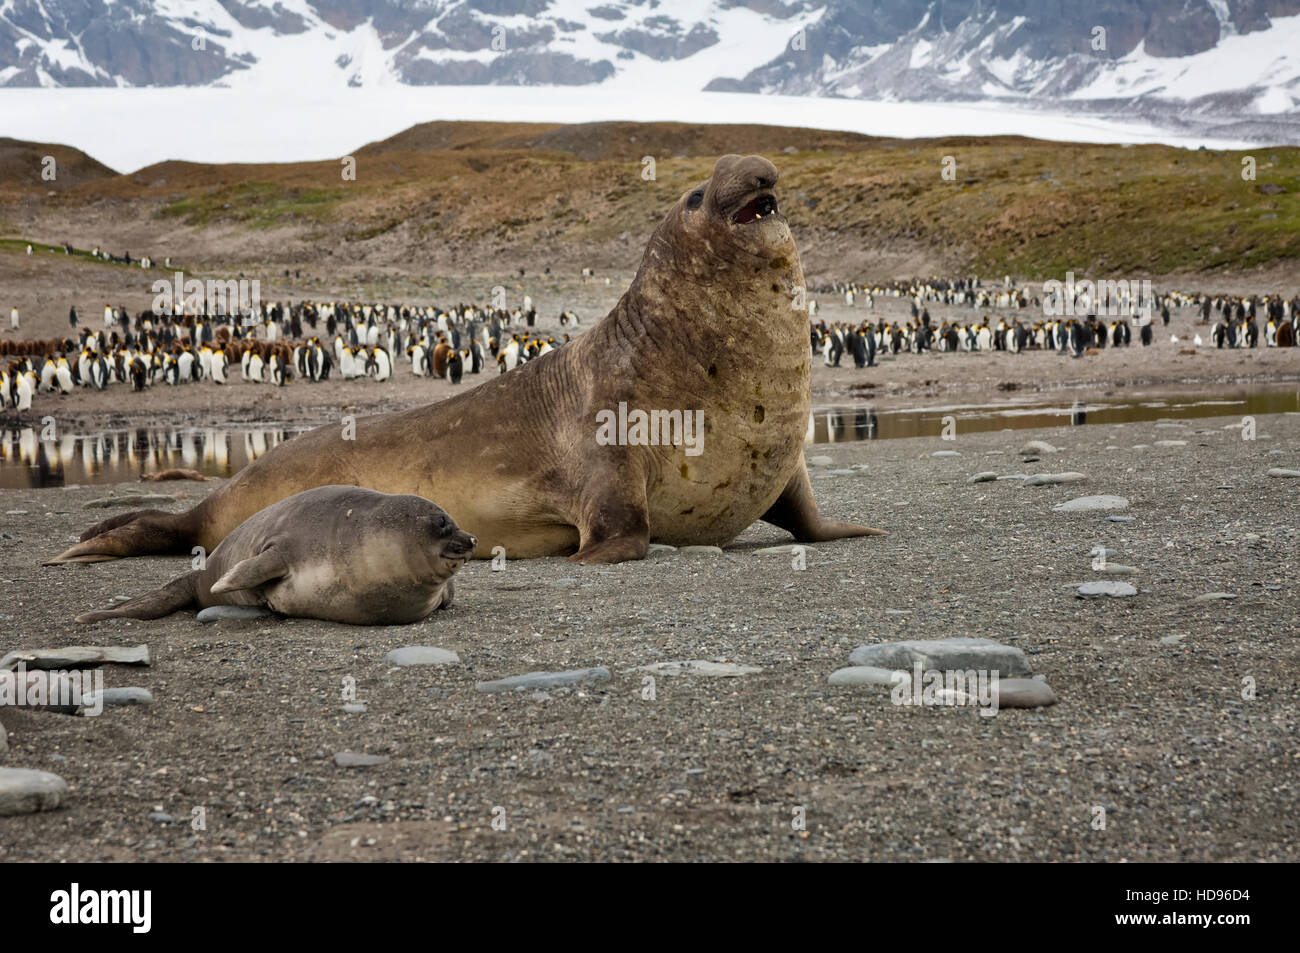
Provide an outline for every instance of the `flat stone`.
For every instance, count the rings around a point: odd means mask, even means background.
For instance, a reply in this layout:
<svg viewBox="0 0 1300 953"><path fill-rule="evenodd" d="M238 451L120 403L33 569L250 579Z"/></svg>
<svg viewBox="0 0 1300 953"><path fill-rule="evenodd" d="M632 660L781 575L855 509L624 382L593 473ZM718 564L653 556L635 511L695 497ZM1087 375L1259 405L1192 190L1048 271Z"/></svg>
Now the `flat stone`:
<svg viewBox="0 0 1300 953"><path fill-rule="evenodd" d="M657 663L625 670L629 673L640 672L668 676L692 675L706 677L735 677L760 673L764 670L760 667L729 663L718 663L705 660L684 660Z"/></svg>
<svg viewBox="0 0 1300 953"><path fill-rule="evenodd" d="M211 624L223 621L234 621L258 619L272 615L272 611L264 607L236 605L220 605L202 609L197 615L197 622L204 624Z"/></svg>
<svg viewBox="0 0 1300 953"><path fill-rule="evenodd" d="M1125 523L1134 522L1136 518L1131 516L1108 516L1106 519L1111 522Z"/></svg>
<svg viewBox="0 0 1300 953"><path fill-rule="evenodd" d="M386 662L391 665L402 667L432 665L458 664L461 660L456 652L439 648L426 646L405 646L388 652L385 657Z"/></svg>
<svg viewBox="0 0 1300 953"><path fill-rule="evenodd" d="M1108 563L1095 571L1106 574L1113 575L1135 575L1139 574L1139 570L1131 566L1114 563Z"/></svg>
<svg viewBox="0 0 1300 953"><path fill-rule="evenodd" d="M930 457L955 457L961 455L960 451L950 450L940 450L932 453Z"/></svg>
<svg viewBox="0 0 1300 953"><path fill-rule="evenodd" d="M705 545L689 545L680 547L679 552L684 555L722 555L722 550L719 546Z"/></svg>
<svg viewBox="0 0 1300 953"><path fill-rule="evenodd" d="M169 814L162 812L152 812L148 814L147 819L152 822L162 824L169 824L174 823L174 818Z"/></svg>
<svg viewBox="0 0 1300 953"><path fill-rule="evenodd" d="M0 816L7 816L31 813L58 808L67 792L67 784L60 776L51 773L37 770L13 768L0 768Z"/></svg>
<svg viewBox="0 0 1300 953"><path fill-rule="evenodd" d="M587 683L598 683L610 681L611 675L606 667L594 667L586 669L551 672L539 671L476 684L476 690L483 692L499 692L533 690L540 690Z"/></svg>
<svg viewBox="0 0 1300 953"><path fill-rule="evenodd" d="M349 714L362 714L368 712L368 707L364 703L356 702L344 704L341 710Z"/></svg>
<svg viewBox="0 0 1300 953"><path fill-rule="evenodd" d="M997 481L1010 480L1024 480L1028 479L1029 474L1009 474L996 477Z"/></svg>
<svg viewBox="0 0 1300 953"><path fill-rule="evenodd" d="M1015 678L1005 679L999 678L997 685L998 708L1033 708L1050 706L1057 703L1057 696L1045 681L1038 679Z"/></svg>
<svg viewBox="0 0 1300 953"><path fill-rule="evenodd" d="M1057 448L1046 441L1038 440L1032 440L1025 443L1020 449L1020 454L1049 454L1059 452Z"/></svg>
<svg viewBox="0 0 1300 953"><path fill-rule="evenodd" d="M385 764L390 760L389 756L349 752L345 751L334 754L334 762L341 767L370 767Z"/></svg>
<svg viewBox="0 0 1300 953"><path fill-rule="evenodd" d="M808 464L815 467L821 467L830 466L835 462L830 456L819 455L817 456L810 457L806 460Z"/></svg>
<svg viewBox="0 0 1300 953"><path fill-rule="evenodd" d="M963 670L972 669L997 670L1000 674L1012 677L1031 674L1031 670L1022 650L983 638L958 637L949 639L899 641L859 646L850 655L850 662L855 666L873 666L886 669L911 671L918 661L925 670Z"/></svg>
<svg viewBox="0 0 1300 953"><path fill-rule="evenodd" d="M785 555L790 554L797 550L809 551L812 548L802 544L782 544L780 545L760 548L753 551L753 555Z"/></svg>
<svg viewBox="0 0 1300 953"><path fill-rule="evenodd" d="M993 471L985 471L975 474L967 478L967 484L974 484L998 480L998 474Z"/></svg>
<svg viewBox="0 0 1300 953"><path fill-rule="evenodd" d="M828 677L828 683L833 685L856 686L870 685L891 686L895 685L895 674L897 670L874 666L860 665L838 669ZM910 682L910 672L903 672L902 676Z"/></svg>
<svg viewBox="0 0 1300 953"><path fill-rule="evenodd" d="M1281 478L1300 478L1300 470L1281 468L1270 468L1267 472L1268 477Z"/></svg>
<svg viewBox="0 0 1300 953"><path fill-rule="evenodd" d="M1105 597L1129 597L1137 594L1136 588L1129 583L1117 581L1096 581L1082 584L1077 589L1077 595L1084 598Z"/></svg>
<svg viewBox="0 0 1300 953"><path fill-rule="evenodd" d="M672 545L657 543L650 543L648 549L648 554L677 552L677 547Z"/></svg>
<svg viewBox="0 0 1300 953"><path fill-rule="evenodd" d="M147 644L131 647L109 647L75 646L53 649L15 650L0 658L0 671L14 669L21 663L28 669L43 669L47 670L92 667L102 664L150 665L150 654Z"/></svg>
<svg viewBox="0 0 1300 953"><path fill-rule="evenodd" d="M1132 449L1137 450L1143 450L1151 448L1149 444L1140 443L1132 446Z"/></svg>
<svg viewBox="0 0 1300 953"><path fill-rule="evenodd" d="M1025 481L1024 486L1043 486L1064 484L1082 482L1088 479L1084 473L1073 471L1052 474L1040 474L1029 476Z"/></svg>
<svg viewBox="0 0 1300 953"><path fill-rule="evenodd" d="M174 503L179 502L175 497L164 494L129 494L125 495L108 497L89 501L83 504L83 508L105 508Z"/></svg>
<svg viewBox="0 0 1300 953"><path fill-rule="evenodd" d="M1159 639L1159 644L1170 645L1178 645L1185 636L1182 634L1176 634L1163 637Z"/></svg>
<svg viewBox="0 0 1300 953"><path fill-rule="evenodd" d="M1052 510L1056 512L1091 512L1128 509L1129 503L1126 498L1110 495L1095 495L1076 498L1053 506Z"/></svg>
<svg viewBox="0 0 1300 953"><path fill-rule="evenodd" d="M1042 459L1038 456L1023 456L1021 462L1025 463L1029 463L1038 462Z"/></svg>
<svg viewBox="0 0 1300 953"><path fill-rule="evenodd" d="M1173 447L1186 446L1188 441L1181 440L1155 440L1155 446L1166 447Z"/></svg>
<svg viewBox="0 0 1300 953"><path fill-rule="evenodd" d="M1205 602L1236 599L1238 597L1236 593L1220 592L1212 592L1197 596L1194 601L1199 602Z"/></svg>
<svg viewBox="0 0 1300 953"><path fill-rule="evenodd" d="M121 688L108 688L98 691L92 691L82 696L82 708L93 708L119 706L144 705L152 705L155 699L149 690L139 687L123 687Z"/></svg>
<svg viewBox="0 0 1300 953"><path fill-rule="evenodd" d="M849 468L842 468L840 469L833 469L827 470L828 475L856 475L856 470Z"/></svg>

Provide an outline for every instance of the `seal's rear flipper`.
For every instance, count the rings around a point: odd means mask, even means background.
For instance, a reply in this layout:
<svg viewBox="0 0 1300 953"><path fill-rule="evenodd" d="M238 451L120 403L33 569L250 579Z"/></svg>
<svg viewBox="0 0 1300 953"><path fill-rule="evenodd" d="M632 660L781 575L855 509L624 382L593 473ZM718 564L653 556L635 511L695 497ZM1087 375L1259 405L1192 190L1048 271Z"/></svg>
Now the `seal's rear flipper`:
<svg viewBox="0 0 1300 953"><path fill-rule="evenodd" d="M157 510L138 510L110 518L93 526L81 535L81 541L58 556L46 561L44 565L84 562L94 562L123 557L154 554L188 553L191 542L188 513L172 514Z"/></svg>
<svg viewBox="0 0 1300 953"><path fill-rule="evenodd" d="M818 542L851 537L887 535L886 531L850 523L828 520L822 517L817 507L805 466L801 463L798 470L788 483L781 495L761 519L788 531L800 542Z"/></svg>
<svg viewBox="0 0 1300 953"><path fill-rule="evenodd" d="M76 617L77 623L89 623L115 618L154 619L163 617L194 604L196 600L196 583L199 573L195 571L179 577L161 588L108 609L86 612Z"/></svg>
<svg viewBox="0 0 1300 953"><path fill-rule="evenodd" d="M253 589L283 577L288 573L288 566L282 554L272 545L258 555L241 561L234 566L212 585L210 590L212 594L217 595L231 591Z"/></svg>

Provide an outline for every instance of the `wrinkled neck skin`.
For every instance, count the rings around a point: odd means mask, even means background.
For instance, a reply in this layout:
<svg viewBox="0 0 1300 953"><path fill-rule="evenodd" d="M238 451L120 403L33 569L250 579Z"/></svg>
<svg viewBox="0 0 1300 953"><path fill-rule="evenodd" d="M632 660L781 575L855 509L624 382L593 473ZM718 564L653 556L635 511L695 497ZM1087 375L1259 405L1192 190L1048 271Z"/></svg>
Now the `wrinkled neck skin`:
<svg viewBox="0 0 1300 953"><path fill-rule="evenodd" d="M747 387L749 376L768 376L786 386L807 390L810 368L806 311L791 307L804 280L797 251L784 221L758 227L773 230L779 241L743 246L730 238L725 225L689 232L681 226L681 201L654 232L634 281L607 318L580 340L587 345L585 360L595 382L606 382L610 397L626 396L635 386L635 396L671 398L685 381L690 392L705 390L715 396L734 387ZM667 360L677 372L641 378L647 368L662 367ZM732 372L744 366L749 374L721 373L724 367ZM678 384L667 392L659 381Z"/></svg>

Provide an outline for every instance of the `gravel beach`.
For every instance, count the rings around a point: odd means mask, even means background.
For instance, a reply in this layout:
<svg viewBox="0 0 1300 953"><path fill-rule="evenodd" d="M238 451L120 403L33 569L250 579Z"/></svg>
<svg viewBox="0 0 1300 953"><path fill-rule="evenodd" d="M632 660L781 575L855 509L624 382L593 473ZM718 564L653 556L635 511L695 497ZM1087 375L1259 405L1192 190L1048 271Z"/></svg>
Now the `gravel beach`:
<svg viewBox="0 0 1300 953"><path fill-rule="evenodd" d="M1300 414L1258 417L1256 440L1242 440L1240 416L809 446L814 488L824 513L885 528L890 536L807 546L804 554L755 552L790 538L760 523L720 553L653 552L645 561L593 568L555 559L469 564L459 576L456 605L418 626L367 628L277 618L198 624L190 612L155 622L73 623L74 614L159 585L189 567L183 558L149 558L80 566L40 567L106 511L85 504L139 485L0 491L0 567L5 650L87 645L150 646L150 667L104 666L104 687L148 689L153 702L107 707L95 718L1 707L0 768L35 768L64 777L68 788L57 810L0 818L0 861L361 860L1300 861L1297 778L1300 480L1274 472L1300 469ZM827 683L862 644L967 636L1016 647L1056 693L1057 705L983 715L968 706L895 706L888 686ZM488 692L475 686L510 675L606 668L564 687ZM407 645L454 650L459 662L397 667L386 654ZM1095 494L1124 497L1125 508L1066 513L1053 506ZM1136 595L1081 599L1077 586L1098 580L1130 583ZM647 673L630 668L690 660L758 668L743 675L687 666ZM160 485L186 507L219 483ZM1080 473L1062 483L968 477ZM1035 438L1056 446L1025 463L1019 450ZM1105 572L1093 568L1095 548L1109 548Z"/></svg>

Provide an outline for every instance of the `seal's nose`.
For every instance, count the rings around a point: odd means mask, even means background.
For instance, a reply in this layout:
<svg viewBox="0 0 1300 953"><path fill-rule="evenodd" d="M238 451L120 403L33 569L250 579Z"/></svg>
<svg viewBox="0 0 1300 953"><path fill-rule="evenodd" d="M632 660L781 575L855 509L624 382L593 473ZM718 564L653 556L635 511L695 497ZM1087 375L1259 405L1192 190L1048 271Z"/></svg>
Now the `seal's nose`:
<svg viewBox="0 0 1300 953"><path fill-rule="evenodd" d="M730 179L736 191L752 192L772 189L779 178L779 172L775 165L764 157L755 155L745 156L728 155L721 158L715 166L715 176L721 173L722 177Z"/></svg>

